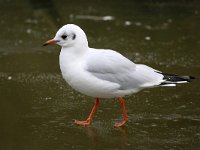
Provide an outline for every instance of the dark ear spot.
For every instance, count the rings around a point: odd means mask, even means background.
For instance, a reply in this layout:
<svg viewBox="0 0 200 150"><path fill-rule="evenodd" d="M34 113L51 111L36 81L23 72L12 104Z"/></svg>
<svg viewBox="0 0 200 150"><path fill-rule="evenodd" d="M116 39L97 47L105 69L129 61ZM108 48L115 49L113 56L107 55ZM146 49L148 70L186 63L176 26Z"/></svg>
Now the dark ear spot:
<svg viewBox="0 0 200 150"><path fill-rule="evenodd" d="M76 34L72 34L72 40L75 40L76 36Z"/></svg>

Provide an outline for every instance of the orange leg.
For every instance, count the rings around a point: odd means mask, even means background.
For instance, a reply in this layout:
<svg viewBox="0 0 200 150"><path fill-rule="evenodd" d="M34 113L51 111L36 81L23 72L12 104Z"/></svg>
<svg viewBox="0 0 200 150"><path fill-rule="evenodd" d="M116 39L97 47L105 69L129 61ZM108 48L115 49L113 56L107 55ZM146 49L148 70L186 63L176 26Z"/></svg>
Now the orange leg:
<svg viewBox="0 0 200 150"><path fill-rule="evenodd" d="M99 99L97 96L95 104L93 107L91 112L89 116L85 121L81 121L75 120L75 124L79 125L86 126L90 124L93 116L97 110L97 109L99 105Z"/></svg>
<svg viewBox="0 0 200 150"><path fill-rule="evenodd" d="M117 128L122 126L127 122L128 118L126 111L124 100L122 97L119 97L119 99L121 106L123 110L123 116L124 116L123 120L117 123L115 123L114 127Z"/></svg>

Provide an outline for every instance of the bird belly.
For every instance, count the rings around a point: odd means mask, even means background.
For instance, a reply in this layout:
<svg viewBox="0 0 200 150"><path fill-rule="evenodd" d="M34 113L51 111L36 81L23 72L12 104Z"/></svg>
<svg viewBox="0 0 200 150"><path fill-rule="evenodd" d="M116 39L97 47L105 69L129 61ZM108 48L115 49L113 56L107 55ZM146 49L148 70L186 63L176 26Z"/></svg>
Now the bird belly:
<svg viewBox="0 0 200 150"><path fill-rule="evenodd" d="M120 96L124 96L122 95L118 91L119 91L120 85L116 83L110 82L105 80L101 80L93 76L89 73L82 69L82 67L78 67L78 65L76 65L76 68L72 67L68 67L64 69L61 66L61 69L62 75L65 80L72 88L81 93L92 97L107 98L112 98Z"/></svg>

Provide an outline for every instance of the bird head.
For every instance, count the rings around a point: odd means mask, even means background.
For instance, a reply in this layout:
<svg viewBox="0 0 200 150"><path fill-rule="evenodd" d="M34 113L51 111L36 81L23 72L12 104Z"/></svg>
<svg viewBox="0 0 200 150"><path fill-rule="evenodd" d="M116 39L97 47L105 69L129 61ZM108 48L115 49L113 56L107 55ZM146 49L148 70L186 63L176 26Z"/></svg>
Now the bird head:
<svg viewBox="0 0 200 150"><path fill-rule="evenodd" d="M61 46L62 47L71 47L75 46L88 47L88 43L87 38L85 33L79 26L72 24L69 24L65 25L58 30L54 38L50 40L49 40L42 45L44 46L52 44L57 44Z"/></svg>

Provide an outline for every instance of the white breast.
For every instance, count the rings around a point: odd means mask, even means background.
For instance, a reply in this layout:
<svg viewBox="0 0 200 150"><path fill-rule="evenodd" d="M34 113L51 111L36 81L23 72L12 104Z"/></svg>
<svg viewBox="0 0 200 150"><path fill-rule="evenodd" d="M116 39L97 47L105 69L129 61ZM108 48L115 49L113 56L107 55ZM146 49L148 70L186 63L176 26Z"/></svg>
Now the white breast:
<svg viewBox="0 0 200 150"><path fill-rule="evenodd" d="M84 57L85 59L84 55L80 56L74 56L73 53L71 53L65 49L66 50L61 50L60 57L59 56L60 67L62 74L63 77L68 84L74 89L86 95L94 97L101 97L105 98L110 97L116 97L116 91L118 90L119 86L118 84L103 80L99 80L99 79L93 76L88 72L84 69L84 62L85 64Z"/></svg>

